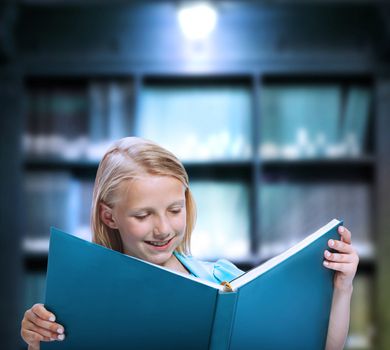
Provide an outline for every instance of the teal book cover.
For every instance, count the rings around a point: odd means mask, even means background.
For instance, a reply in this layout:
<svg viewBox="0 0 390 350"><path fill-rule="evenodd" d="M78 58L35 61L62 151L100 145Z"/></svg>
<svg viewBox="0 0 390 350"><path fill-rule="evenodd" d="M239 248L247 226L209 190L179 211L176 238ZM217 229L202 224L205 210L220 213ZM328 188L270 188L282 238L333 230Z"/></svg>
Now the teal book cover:
<svg viewBox="0 0 390 350"><path fill-rule="evenodd" d="M136 259L75 237L52 227L50 242L46 287L45 306L56 314L58 322L65 326L66 340L40 344L42 349L210 349L214 350L265 349L324 349L330 312L333 286L333 272L322 266L323 252L327 247L327 240L331 238L338 239L337 228L342 223L338 220L333 220L288 250L223 286L171 271L153 264Z"/></svg>
<svg viewBox="0 0 390 350"><path fill-rule="evenodd" d="M230 283L233 290L237 290L237 302L229 349L254 349L271 350L278 349L301 350L324 349L325 347L333 292L333 282L334 272L323 267L323 251L328 248L327 243L329 239L341 239L336 229L342 224L339 220L334 220L283 253L252 270Z"/></svg>
<svg viewBox="0 0 390 350"><path fill-rule="evenodd" d="M55 313L58 322L65 327L66 337L64 341L42 342L41 349L63 349L70 350L97 349L207 349L214 318L214 313L219 289L208 285L195 278L185 278L181 275L89 242L52 228L51 233L47 274L45 307Z"/></svg>

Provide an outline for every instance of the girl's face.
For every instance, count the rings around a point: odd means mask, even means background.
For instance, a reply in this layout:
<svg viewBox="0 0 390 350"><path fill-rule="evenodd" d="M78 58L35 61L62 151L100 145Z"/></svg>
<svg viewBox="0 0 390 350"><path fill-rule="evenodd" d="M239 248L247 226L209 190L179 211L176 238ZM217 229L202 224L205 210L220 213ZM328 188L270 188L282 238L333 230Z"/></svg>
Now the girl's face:
<svg viewBox="0 0 390 350"><path fill-rule="evenodd" d="M124 253L159 265L168 267L173 264L173 252L183 240L186 224L185 186L177 179L170 176L158 176L146 175L122 184L120 198L111 210L112 228L118 229L123 243Z"/></svg>

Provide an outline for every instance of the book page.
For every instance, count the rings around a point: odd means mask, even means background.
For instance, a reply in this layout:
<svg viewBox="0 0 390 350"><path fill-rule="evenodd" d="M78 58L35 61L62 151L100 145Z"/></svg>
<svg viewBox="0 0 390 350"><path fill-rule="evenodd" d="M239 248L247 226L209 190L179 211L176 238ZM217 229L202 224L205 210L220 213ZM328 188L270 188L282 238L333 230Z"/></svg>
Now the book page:
<svg viewBox="0 0 390 350"><path fill-rule="evenodd" d="M251 270L230 282L231 287L234 290L254 279L279 264L286 259L300 251L306 247L340 223L340 220L334 219L298 243L284 252L265 262L259 266Z"/></svg>

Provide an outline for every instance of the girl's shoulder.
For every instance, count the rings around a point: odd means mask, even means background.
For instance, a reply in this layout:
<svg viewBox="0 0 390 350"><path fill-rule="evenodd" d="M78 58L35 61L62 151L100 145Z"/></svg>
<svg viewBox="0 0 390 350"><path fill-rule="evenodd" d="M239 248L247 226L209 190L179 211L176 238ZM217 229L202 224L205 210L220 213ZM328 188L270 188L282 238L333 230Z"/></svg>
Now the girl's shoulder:
<svg viewBox="0 0 390 350"><path fill-rule="evenodd" d="M202 279L219 284L224 281L230 281L236 278L244 273L243 271L237 268L234 264L229 261L225 259L220 259L215 262L202 261L190 255L186 255L176 252L175 251L175 255L179 260L189 271L193 275Z"/></svg>

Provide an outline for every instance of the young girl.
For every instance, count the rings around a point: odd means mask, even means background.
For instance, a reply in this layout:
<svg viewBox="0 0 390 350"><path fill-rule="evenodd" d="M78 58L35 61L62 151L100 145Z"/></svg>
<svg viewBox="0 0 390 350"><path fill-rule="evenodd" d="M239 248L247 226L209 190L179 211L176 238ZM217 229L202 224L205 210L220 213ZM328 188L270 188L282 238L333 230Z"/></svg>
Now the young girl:
<svg viewBox="0 0 390 350"><path fill-rule="evenodd" d="M188 176L182 164L173 154L152 142L140 138L128 137L118 141L107 151L99 165L94 186L91 223L94 242L128 255L180 272L218 283L238 277L243 272L226 260L218 260L215 264L197 260L190 255L190 240L196 217L196 208L189 186ZM352 282L355 275L359 259L357 253L351 245L351 234L346 228L340 227L339 232L341 239L336 241L330 240L329 247L339 252L331 254L328 250L324 251L324 267L335 270L333 299L328 331L326 349L330 350L343 349L348 331ZM31 309L27 310L22 321L21 336L29 346L29 350L39 350L41 341L62 341L65 337L65 331L63 326L55 322L56 317L41 304L35 304Z"/></svg>

